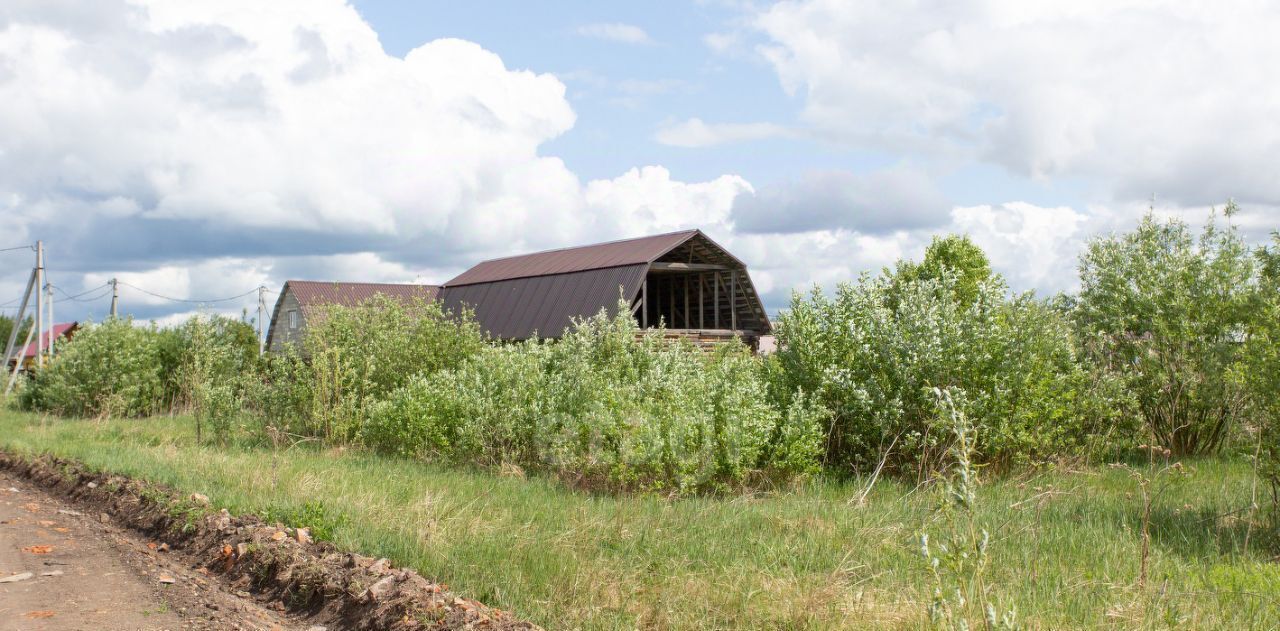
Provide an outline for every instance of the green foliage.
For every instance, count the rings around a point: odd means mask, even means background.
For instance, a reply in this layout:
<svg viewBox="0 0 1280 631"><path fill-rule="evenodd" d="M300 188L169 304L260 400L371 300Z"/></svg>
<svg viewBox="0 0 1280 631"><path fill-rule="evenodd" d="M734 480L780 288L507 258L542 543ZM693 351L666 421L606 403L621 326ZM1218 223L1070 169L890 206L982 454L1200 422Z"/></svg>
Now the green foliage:
<svg viewBox="0 0 1280 631"><path fill-rule="evenodd" d="M954 294L957 301L964 305L972 304L977 298L980 286L990 280L992 275L989 261L984 251L966 236L952 234L943 237L935 236L926 250L923 260L919 264L904 260L899 262L894 277L897 282L904 283L925 280L939 280L948 275L954 276Z"/></svg>
<svg viewBox="0 0 1280 631"><path fill-rule="evenodd" d="M191 381L187 370L192 360L192 354L198 350L208 351L208 345L216 346L225 357L215 369L216 379L232 379L232 369L253 372L258 362L258 340L253 326L246 322L220 316L190 318L179 326L161 329L156 332L162 371L165 376L165 400L175 409L187 409L196 403L191 400ZM205 344L204 348L198 349L197 344ZM201 340L196 339L197 335L203 336Z"/></svg>
<svg viewBox="0 0 1280 631"><path fill-rule="evenodd" d="M72 340L60 346L57 357L35 376L34 381L23 391L21 404L26 408L77 416L145 416L165 408L165 378L160 357L159 336L155 326L136 327L130 319L109 319L100 324L88 323L82 326Z"/></svg>
<svg viewBox="0 0 1280 631"><path fill-rule="evenodd" d="M1257 419L1259 463L1257 472L1270 485L1272 504L1280 518L1280 233L1274 233L1271 247L1259 249L1258 255L1261 271L1257 294L1253 309L1253 324L1250 335L1242 350L1242 361L1239 372L1240 380L1249 391Z"/></svg>
<svg viewBox="0 0 1280 631"><path fill-rule="evenodd" d="M251 327L245 323L222 317L196 317L192 318L167 339L177 338L182 341L181 365L175 373L184 397L189 403L196 422L197 441L203 438L202 429L208 427L217 441L225 443L236 419L241 416L246 394L254 388L257 372L257 344Z"/></svg>
<svg viewBox="0 0 1280 631"><path fill-rule="evenodd" d="M15 317L0 315L0 353L3 353L3 347L7 344L15 323ZM14 348L15 353L21 351L24 342L34 320L31 316L27 316L20 324L19 329Z"/></svg>
<svg viewBox="0 0 1280 631"><path fill-rule="evenodd" d="M438 460L548 471L593 487L632 488L677 493L722 489L766 478L789 478L813 471L820 451L820 410L803 394L785 409L771 404L760 362L744 347L727 345L710 355L688 343L662 340L660 332L642 333L625 308L613 319L603 313L578 323L559 341L497 346L475 355L456 369L423 374L375 409L362 435L367 443L381 450Z"/></svg>
<svg viewBox="0 0 1280 631"><path fill-rule="evenodd" d="M1177 455L1215 452L1237 426L1246 403L1242 388L1226 377L1237 363L1249 323L1255 270L1254 261L1230 219L1236 206L1226 207L1227 225L1221 228L1213 215L1197 239L1185 222L1177 220L1160 221L1149 214L1133 232L1092 240L1080 261L1081 290L1076 311L1078 326L1094 361L1123 379L1153 437Z"/></svg>
<svg viewBox="0 0 1280 631"><path fill-rule="evenodd" d="M1102 443L1102 434L1124 425L1119 422L1115 383L1097 379L1078 361L1069 324L1056 310L1026 294L1008 299L1003 281L994 276L972 286L972 301L958 299L969 288L958 275L944 271L937 279L914 279L890 274L839 286L832 299L815 289L807 298L797 294L778 324L779 351L772 357L781 395L798 390L814 393L834 413L826 446L830 465L870 468L884 457L891 468L915 467L922 476L940 459L950 442L948 427L937 427L931 388L960 388L967 393L963 411L978 426L984 438L976 450L980 459L1005 464L1056 455L1085 452Z"/></svg>
<svg viewBox="0 0 1280 631"><path fill-rule="evenodd" d="M379 296L354 307L332 306L310 316L301 352L292 349L274 358L266 372L266 387L257 394L257 402L274 431L303 436L314 436L337 442L351 442L365 421L371 406L417 376L455 367L485 346L484 336L468 314L447 314L438 304L422 301L406 304L384 296Z"/></svg>

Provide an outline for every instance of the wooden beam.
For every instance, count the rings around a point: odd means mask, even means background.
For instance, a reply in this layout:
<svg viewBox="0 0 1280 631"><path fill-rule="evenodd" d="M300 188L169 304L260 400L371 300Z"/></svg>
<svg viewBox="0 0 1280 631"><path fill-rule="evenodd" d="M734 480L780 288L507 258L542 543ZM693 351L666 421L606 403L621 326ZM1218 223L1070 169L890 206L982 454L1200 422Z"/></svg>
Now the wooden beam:
<svg viewBox="0 0 1280 631"><path fill-rule="evenodd" d="M648 290L647 292L648 283L647 278L642 282L641 293L641 302L643 306L641 311L642 315L642 328L648 328Z"/></svg>
<svg viewBox="0 0 1280 631"><path fill-rule="evenodd" d="M705 274L699 272L698 277L699 320L699 328L705 328L705 319L704 314L705 310L704 295L704 280Z"/></svg>
<svg viewBox="0 0 1280 631"><path fill-rule="evenodd" d="M730 277L730 298L731 320L731 330L737 331L736 303L737 275L737 270L732 270Z"/></svg>
<svg viewBox="0 0 1280 631"><path fill-rule="evenodd" d="M667 307L671 312L671 316L667 320L667 326L671 326L672 330L676 328L676 283L670 278L662 281L667 284Z"/></svg>
<svg viewBox="0 0 1280 631"><path fill-rule="evenodd" d="M714 311L714 319L713 328L720 328L720 303L719 299L720 279L720 275L717 271L713 276L713 289Z"/></svg>
<svg viewBox="0 0 1280 631"><path fill-rule="evenodd" d="M731 269L725 265L694 263L672 262L655 262L650 265L651 271L658 272L676 272L699 271L719 271Z"/></svg>
<svg viewBox="0 0 1280 631"><path fill-rule="evenodd" d="M686 329L690 328L689 289L689 276L685 275L683 278L683 307L684 325Z"/></svg>

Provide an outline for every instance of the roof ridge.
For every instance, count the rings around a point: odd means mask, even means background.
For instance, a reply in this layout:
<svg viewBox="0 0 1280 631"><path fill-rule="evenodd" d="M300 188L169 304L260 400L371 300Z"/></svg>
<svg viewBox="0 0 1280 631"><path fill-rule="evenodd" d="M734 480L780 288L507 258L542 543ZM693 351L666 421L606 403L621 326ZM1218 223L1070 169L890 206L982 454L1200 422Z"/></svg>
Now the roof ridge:
<svg viewBox="0 0 1280 631"><path fill-rule="evenodd" d="M482 260L475 265L544 254L548 254L572 250L590 248L611 245L645 239L665 237L680 234L688 234L699 233L700 229L689 229L625 238L601 242L542 250Z"/></svg>
<svg viewBox="0 0 1280 631"><path fill-rule="evenodd" d="M287 283L300 283L330 285L374 285L393 286L416 287L441 287L437 284L401 283L371 282L359 281L323 281L292 279L284 281Z"/></svg>

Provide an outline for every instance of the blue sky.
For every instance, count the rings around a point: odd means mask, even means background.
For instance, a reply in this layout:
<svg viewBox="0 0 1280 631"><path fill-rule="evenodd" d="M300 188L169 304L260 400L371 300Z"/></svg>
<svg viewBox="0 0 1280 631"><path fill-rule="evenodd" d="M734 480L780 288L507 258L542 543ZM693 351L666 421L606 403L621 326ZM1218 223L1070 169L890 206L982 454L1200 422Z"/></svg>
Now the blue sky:
<svg viewBox="0 0 1280 631"><path fill-rule="evenodd" d="M803 94L788 94L764 59L748 50L763 39L749 34L730 54L718 54L707 44L707 37L731 30L746 17L739 5L715 2L664 3L660 11L645 3L551 2L530 10L527 2L450 3L361 0L353 4L376 31L387 53L400 56L425 42L442 37L471 40L499 54L510 68L552 73L565 82L578 120L572 130L542 146L543 153L562 157L573 171L588 179L612 177L636 165L664 165L680 180L709 180L729 171L763 186L817 169L865 171L885 168L914 157L890 151L837 144L809 138L767 138L743 145L733 144L692 149L665 145L654 138L665 125L694 118L735 123L771 123L793 127L804 104ZM1080 182L1037 181L983 165L953 165L940 175L937 183L950 200L959 205L986 204L994 192L1046 206L1086 203ZM641 29L649 39L633 43L588 34L601 25L625 25Z"/></svg>
<svg viewBox="0 0 1280 631"><path fill-rule="evenodd" d="M703 229L746 260L771 312L784 306L792 290L831 286L920 253L934 235L964 232L980 244L1014 290L1072 291L1078 250L1095 234L1130 228L1147 209L1196 221L1231 197L1245 210L1237 219L1252 241L1277 228L1280 199L1280 89L1269 60L1280 57L1280 12L1256 3L1141 0L1072 3L960 2L928 6L869 0L701 1L660 3L399 2L388 0L229 0L217 3L146 0L15 0L0 7L0 233L3 247L44 239L54 286L72 295L100 287L113 276L131 283L121 298L129 313L170 323L202 310L235 314L254 305L252 298L203 303L299 279L439 283L483 258L694 227ZM0 253L0 309L11 308L24 282L25 253ZM68 318L101 317L107 307L98 290L59 307Z"/></svg>

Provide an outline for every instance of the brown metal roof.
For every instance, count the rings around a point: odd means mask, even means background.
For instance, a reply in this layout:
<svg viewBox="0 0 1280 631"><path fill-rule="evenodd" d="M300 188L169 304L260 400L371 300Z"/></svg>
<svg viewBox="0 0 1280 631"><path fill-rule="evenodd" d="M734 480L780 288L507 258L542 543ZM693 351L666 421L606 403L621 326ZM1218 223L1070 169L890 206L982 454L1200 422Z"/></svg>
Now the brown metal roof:
<svg viewBox="0 0 1280 631"><path fill-rule="evenodd" d="M522 278L527 278L597 269L649 263L701 232L697 230L683 231L577 247L559 249L484 261L476 265L455 278L445 283L444 287L451 287Z"/></svg>
<svg viewBox="0 0 1280 631"><path fill-rule="evenodd" d="M475 318L486 332L499 339L518 340L533 337L559 337L571 325L573 318L587 317L598 313L603 307L613 316L620 299L629 303L636 297L649 265L642 263L523 278L515 278L457 286L447 286L440 292L444 309L456 312L464 307L474 310Z"/></svg>
<svg viewBox="0 0 1280 631"><path fill-rule="evenodd" d="M414 299L435 300L438 296L440 287L431 285L306 281L291 280L286 282L286 287L292 291L300 306L305 307L329 305L355 306L377 295L382 295L399 300L407 301Z"/></svg>

